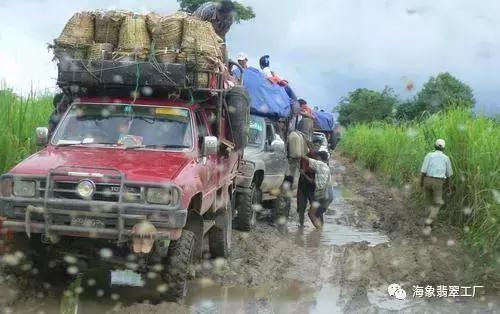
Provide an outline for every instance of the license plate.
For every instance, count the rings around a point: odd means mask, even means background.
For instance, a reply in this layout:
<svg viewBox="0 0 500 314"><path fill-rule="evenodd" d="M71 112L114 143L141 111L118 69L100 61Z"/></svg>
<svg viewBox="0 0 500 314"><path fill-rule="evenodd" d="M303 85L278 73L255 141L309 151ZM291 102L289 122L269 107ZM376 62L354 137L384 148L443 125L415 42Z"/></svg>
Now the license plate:
<svg viewBox="0 0 500 314"><path fill-rule="evenodd" d="M105 228L105 225L103 221L98 219L83 217L73 217L71 220L71 224L72 226L76 226L94 228L98 229Z"/></svg>
<svg viewBox="0 0 500 314"><path fill-rule="evenodd" d="M119 286L123 286L142 287L145 285L144 280L143 280L141 275L137 273L130 270L115 270L111 271L111 285Z"/></svg>

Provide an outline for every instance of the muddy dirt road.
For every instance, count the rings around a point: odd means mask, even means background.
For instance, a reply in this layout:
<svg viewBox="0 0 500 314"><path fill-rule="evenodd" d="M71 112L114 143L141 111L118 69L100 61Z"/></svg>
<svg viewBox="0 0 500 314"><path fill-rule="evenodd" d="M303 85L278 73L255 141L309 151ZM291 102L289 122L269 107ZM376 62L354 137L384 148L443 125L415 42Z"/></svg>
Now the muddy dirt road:
<svg viewBox="0 0 500 314"><path fill-rule="evenodd" d="M407 313L497 313L500 308L499 288L493 272L471 256L461 246L457 231L438 225L431 233L420 225L423 213L405 206L405 193L411 193L411 189L391 190L380 184L372 174L357 168L344 158L337 155L331 164L336 186L336 199L327 212L325 227L322 231L315 230L309 222L304 229L298 228L294 207L289 222L278 229L262 221L252 233L233 232L233 249L231 259L206 262L196 266L196 277L190 282L188 296L183 304L168 304L152 305L147 303L148 297L161 289L161 285L152 284L144 288L109 289L98 285L90 287L84 279L83 292L79 301L79 313L97 313L117 311L121 313L381 313L396 311ZM6 313L51 313L59 311L60 295L47 287L19 291L13 281L0 285L0 305ZM426 286L481 286L474 297L413 297L413 285ZM407 294L405 301L388 296L387 286L393 283L400 284Z"/></svg>

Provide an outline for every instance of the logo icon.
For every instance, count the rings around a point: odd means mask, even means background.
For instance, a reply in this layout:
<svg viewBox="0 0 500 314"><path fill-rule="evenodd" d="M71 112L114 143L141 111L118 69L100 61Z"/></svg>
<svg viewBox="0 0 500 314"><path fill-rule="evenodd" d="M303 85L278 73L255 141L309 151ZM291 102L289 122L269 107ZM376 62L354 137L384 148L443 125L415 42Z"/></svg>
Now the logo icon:
<svg viewBox="0 0 500 314"><path fill-rule="evenodd" d="M397 284L394 283L389 285L387 290L389 295L399 300L403 300L406 299L406 291L398 284Z"/></svg>

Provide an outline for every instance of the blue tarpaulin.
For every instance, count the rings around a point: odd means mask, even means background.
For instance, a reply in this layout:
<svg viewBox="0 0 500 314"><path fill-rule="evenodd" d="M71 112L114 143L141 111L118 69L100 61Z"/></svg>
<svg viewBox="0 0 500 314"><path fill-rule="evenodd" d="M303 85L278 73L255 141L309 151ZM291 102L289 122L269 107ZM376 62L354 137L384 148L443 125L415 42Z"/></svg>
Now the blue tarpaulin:
<svg viewBox="0 0 500 314"><path fill-rule="evenodd" d="M285 118L289 116L290 112L290 98L284 88L276 84L269 82L258 69L250 67L244 70L243 78L245 87L248 91L251 99L251 113L257 115L270 118Z"/></svg>
<svg viewBox="0 0 500 314"><path fill-rule="evenodd" d="M314 112L316 119L316 123L320 130L323 131L332 131L335 126L333 113L317 111L315 112Z"/></svg>

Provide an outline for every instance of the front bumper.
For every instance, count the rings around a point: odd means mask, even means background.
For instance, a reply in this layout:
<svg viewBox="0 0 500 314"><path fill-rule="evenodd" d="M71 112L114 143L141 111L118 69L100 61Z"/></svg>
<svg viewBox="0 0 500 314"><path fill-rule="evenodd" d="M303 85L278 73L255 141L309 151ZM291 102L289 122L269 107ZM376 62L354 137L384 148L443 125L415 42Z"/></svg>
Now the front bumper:
<svg viewBox="0 0 500 314"><path fill-rule="evenodd" d="M53 187L56 178L63 176L66 180L70 173L77 176L82 172L75 172L75 167L61 167L50 171L46 178L42 177L34 179L44 179L46 183L42 193L36 197L17 197L13 195L6 197L0 197L0 232L25 232L28 236L32 233L40 233L43 237L51 240L60 236L82 237L117 240L117 242L126 242L138 231L134 229L139 223L149 222L155 229L147 234L151 237L177 240L187 220L187 209L181 207L181 189L174 184L160 185L152 183L130 182L125 180L124 174L115 169L100 168L96 170L101 171L99 178L119 182L118 191L114 192L117 196L117 201L87 200L71 198L62 198L53 192L59 189ZM125 187L135 185L148 188L155 187L165 187L176 190L179 196L178 201L168 205L150 204L143 200L131 202L126 201L124 195ZM4 175L13 180L21 180L27 177L23 175ZM81 174L87 177L87 172ZM68 193L68 189L63 192Z"/></svg>
<svg viewBox="0 0 500 314"><path fill-rule="evenodd" d="M121 214L116 210L111 210L106 212L100 211L84 210L84 205L76 207L68 201L57 202L59 208L66 205L65 209L39 207L24 204L28 201L14 202L7 201L3 199L0 203L0 217L2 217L1 232L24 232L29 235L33 233L40 233L49 238L54 235L61 236L86 237L124 241L128 241L133 234L133 226L143 221L148 221L157 229L151 236L158 238L165 238L176 240L178 231L185 226L187 218L187 209L182 209L167 211L161 210L146 206L126 206ZM72 225L72 218L81 218L97 220L103 223L103 227L80 226ZM105 204L111 208L116 207Z"/></svg>

